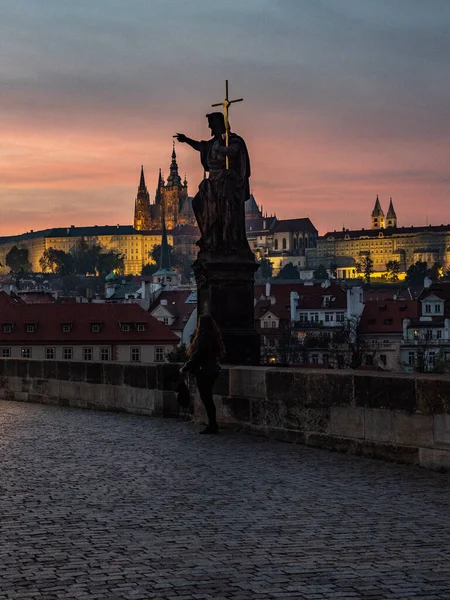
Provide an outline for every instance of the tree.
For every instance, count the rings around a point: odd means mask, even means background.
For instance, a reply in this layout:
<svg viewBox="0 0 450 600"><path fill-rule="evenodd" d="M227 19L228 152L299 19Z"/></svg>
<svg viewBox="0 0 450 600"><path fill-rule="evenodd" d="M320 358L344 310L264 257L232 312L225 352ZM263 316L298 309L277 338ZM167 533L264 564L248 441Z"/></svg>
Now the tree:
<svg viewBox="0 0 450 600"><path fill-rule="evenodd" d="M188 358L187 353L187 349L186 344L182 343L174 349L169 352L166 357L169 362L182 363L186 362Z"/></svg>
<svg viewBox="0 0 450 600"><path fill-rule="evenodd" d="M99 267L101 251L102 249L100 245L95 245L89 246L85 240L81 239L73 253L75 264L75 273L82 275L96 275L99 271Z"/></svg>
<svg viewBox="0 0 450 600"><path fill-rule="evenodd" d="M141 273L142 276L150 276L154 274L159 268L160 267L156 264L147 263L147 264L143 266Z"/></svg>
<svg viewBox="0 0 450 600"><path fill-rule="evenodd" d="M400 262L396 260L391 260L386 263L386 267L388 279L391 283L396 283L399 279L399 275L398 277L401 267Z"/></svg>
<svg viewBox="0 0 450 600"><path fill-rule="evenodd" d="M409 285L423 285L424 279L428 274L428 267L427 262L419 261L409 267L406 274L406 279Z"/></svg>
<svg viewBox="0 0 450 600"><path fill-rule="evenodd" d="M31 266L28 260L28 249L24 248L19 249L17 246L13 246L7 254L5 258L6 265L11 268L12 271L16 273L31 270Z"/></svg>
<svg viewBox="0 0 450 600"><path fill-rule="evenodd" d="M287 280L292 279L300 279L299 271L298 270L294 265L292 262L289 262L280 270L277 276L278 279L283 279Z"/></svg>
<svg viewBox="0 0 450 600"><path fill-rule="evenodd" d="M314 279L323 280L329 279L328 278L328 273L324 265L320 264L318 268L314 271L313 275Z"/></svg>
<svg viewBox="0 0 450 600"><path fill-rule="evenodd" d="M370 255L370 253L369 253L363 258L362 265L362 271L364 275L365 282L370 285L371 275L373 272L373 261Z"/></svg>
<svg viewBox="0 0 450 600"><path fill-rule="evenodd" d="M373 363L377 349L362 338L360 330L360 317L353 316L345 321L343 329L333 333L329 346L330 353L335 359L337 369L347 368L354 369L359 369L363 364Z"/></svg>
<svg viewBox="0 0 450 600"><path fill-rule="evenodd" d="M153 247L150 253L150 257L152 261L156 264L157 268L159 268L161 261L161 245L159 244ZM174 256L173 247L168 243L168 253L171 266L175 266L174 260Z"/></svg>
<svg viewBox="0 0 450 600"><path fill-rule="evenodd" d="M337 273L338 265L335 263L331 263L330 266L330 273L332 278L337 278Z"/></svg>
<svg viewBox="0 0 450 600"><path fill-rule="evenodd" d="M123 275L124 271L124 255L113 250L109 251L104 253L100 253L98 257L98 261L97 268L98 272L101 276L105 276L109 273L114 271Z"/></svg>
<svg viewBox="0 0 450 600"><path fill-rule="evenodd" d="M39 261L40 266L42 271L45 272L49 271L61 275L71 275L74 271L74 260L71 254L65 253L64 251L55 249L51 247L46 249Z"/></svg>
<svg viewBox="0 0 450 600"><path fill-rule="evenodd" d="M273 262L265 258L260 259L262 260L257 261L259 265L258 269L256 272L256 279L261 280L266 280L271 278L273 273Z"/></svg>
<svg viewBox="0 0 450 600"><path fill-rule="evenodd" d="M437 281L443 277L443 270L442 266L439 262L435 262L429 270L429 276L433 281Z"/></svg>

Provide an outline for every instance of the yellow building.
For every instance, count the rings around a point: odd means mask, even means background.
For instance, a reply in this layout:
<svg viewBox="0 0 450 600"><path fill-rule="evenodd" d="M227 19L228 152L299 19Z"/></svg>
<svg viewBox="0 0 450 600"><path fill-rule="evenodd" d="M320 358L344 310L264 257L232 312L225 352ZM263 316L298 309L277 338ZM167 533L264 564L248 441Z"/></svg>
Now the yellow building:
<svg viewBox="0 0 450 600"><path fill-rule="evenodd" d="M317 254L314 261L327 267L332 263L337 263L345 269L350 271L369 254L373 262L374 275L386 271L386 264L390 261L399 261L401 270L405 272L410 266L418 261L427 262L430 267L437 262L445 269L450 267L450 225L442 225L415 227L398 227L396 215L391 198L388 212L385 218L378 196L371 217L372 221L370 229L350 230L344 228L340 231L328 232L317 240Z"/></svg>

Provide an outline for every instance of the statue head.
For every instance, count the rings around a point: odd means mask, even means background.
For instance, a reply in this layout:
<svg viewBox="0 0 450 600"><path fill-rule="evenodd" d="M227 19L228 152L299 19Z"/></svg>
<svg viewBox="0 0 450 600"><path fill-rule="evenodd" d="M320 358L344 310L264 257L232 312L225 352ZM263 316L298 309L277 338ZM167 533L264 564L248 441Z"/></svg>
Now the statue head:
<svg viewBox="0 0 450 600"><path fill-rule="evenodd" d="M214 137L218 136L222 136L226 131L224 117L223 113L219 112L214 112L206 115L208 121L208 125L211 130L211 132Z"/></svg>

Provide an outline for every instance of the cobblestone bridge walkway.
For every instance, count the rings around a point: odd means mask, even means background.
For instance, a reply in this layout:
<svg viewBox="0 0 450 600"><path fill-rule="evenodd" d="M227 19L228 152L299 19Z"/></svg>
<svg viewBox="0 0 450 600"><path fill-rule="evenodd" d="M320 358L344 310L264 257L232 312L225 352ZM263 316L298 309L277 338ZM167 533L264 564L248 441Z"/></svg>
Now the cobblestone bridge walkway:
<svg viewBox="0 0 450 600"><path fill-rule="evenodd" d="M341 599L450 599L450 476L410 467L350 457L229 432L216 437L199 436L195 425L173 421L18 403L0 402L0 524L0 599L89 600L186 599L303 599L308 600Z"/></svg>

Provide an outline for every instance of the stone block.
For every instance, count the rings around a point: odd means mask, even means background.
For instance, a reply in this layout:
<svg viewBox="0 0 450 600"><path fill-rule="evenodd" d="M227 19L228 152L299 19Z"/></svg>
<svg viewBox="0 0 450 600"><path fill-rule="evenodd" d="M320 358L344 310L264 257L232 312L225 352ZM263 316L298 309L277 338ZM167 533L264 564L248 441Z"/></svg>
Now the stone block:
<svg viewBox="0 0 450 600"><path fill-rule="evenodd" d="M13 392L22 392L23 390L23 382L22 378L15 376L13 376L8 378L7 387L7 389Z"/></svg>
<svg viewBox="0 0 450 600"><path fill-rule="evenodd" d="M295 404L287 405L287 411L284 417L283 426L289 429L294 429L306 433L310 433L314 432L321 433L328 433L330 424L330 412L328 407L309 408L311 407L304 408Z"/></svg>
<svg viewBox="0 0 450 600"><path fill-rule="evenodd" d="M48 395L48 388L49 390L48 380L44 379L40 379L38 378L33 380L32 381L32 392L38 394L44 395Z"/></svg>
<svg viewBox="0 0 450 600"><path fill-rule="evenodd" d="M425 448L419 448L419 462L420 466L430 469L439 470L443 470L447 471L450 470L450 451Z"/></svg>
<svg viewBox="0 0 450 600"><path fill-rule="evenodd" d="M42 377L45 379L58 379L58 364L56 361L52 360L44 360L46 361L42 361L43 367L43 372Z"/></svg>
<svg viewBox="0 0 450 600"><path fill-rule="evenodd" d="M27 401L33 403L46 403L46 400L47 396L40 394L34 393L30 393L26 395L28 396Z"/></svg>
<svg viewBox="0 0 450 600"><path fill-rule="evenodd" d="M253 399L251 403L251 421L252 425L276 428L282 428L286 422L287 410L285 403L270 399Z"/></svg>
<svg viewBox="0 0 450 600"><path fill-rule="evenodd" d="M147 370L145 365L124 365L124 385L127 386L139 388L147 388Z"/></svg>
<svg viewBox="0 0 450 600"><path fill-rule="evenodd" d="M28 376L31 378L37 378L41 379L43 376L43 361L39 360L29 360L28 363Z"/></svg>
<svg viewBox="0 0 450 600"><path fill-rule="evenodd" d="M270 400L283 402L287 400L292 402L293 401L302 406L306 405L307 401L307 388L308 380L307 373L299 371L283 369L270 369L266 371L266 381L267 399Z"/></svg>
<svg viewBox="0 0 450 600"><path fill-rule="evenodd" d="M55 363L57 366L57 370L58 378L59 380L68 381L70 380L70 362L68 361L58 361Z"/></svg>
<svg viewBox="0 0 450 600"><path fill-rule="evenodd" d="M28 392L32 391L33 383L33 379L27 378L22 378L22 391L24 392Z"/></svg>
<svg viewBox="0 0 450 600"><path fill-rule="evenodd" d="M432 447L434 442L433 420L433 416L429 415L414 414L410 414L406 412L400 411L394 413L394 419L395 441L398 444L416 446Z"/></svg>
<svg viewBox="0 0 450 600"><path fill-rule="evenodd" d="M229 373L230 371L228 367L223 367L214 385L214 393L221 396L230 396L229 387Z"/></svg>
<svg viewBox="0 0 450 600"><path fill-rule="evenodd" d="M252 367L240 368L229 368L229 396L237 396L241 398L266 398L266 369L259 367Z"/></svg>
<svg viewBox="0 0 450 600"><path fill-rule="evenodd" d="M135 406L136 400L136 391L138 388L127 386L123 386L118 388L117 389L117 407L127 412L132 412L132 410Z"/></svg>
<svg viewBox="0 0 450 600"><path fill-rule="evenodd" d="M157 388L164 391L175 390L176 387L180 379L179 372L181 365L177 363L164 363L156 365L157 371Z"/></svg>
<svg viewBox="0 0 450 600"><path fill-rule="evenodd" d="M450 414L450 378L442 376L419 376L416 380L417 408L422 412L428 414Z"/></svg>
<svg viewBox="0 0 450 600"><path fill-rule="evenodd" d="M144 388L137 388L135 391L135 407L140 409L144 408L153 410L154 399L153 395L155 390L151 390Z"/></svg>
<svg viewBox="0 0 450 600"><path fill-rule="evenodd" d="M86 381L86 363L82 362L72 362L70 370L70 380L79 382L80 381Z"/></svg>
<svg viewBox="0 0 450 600"><path fill-rule="evenodd" d="M15 401L27 402L28 400L28 396L29 396L28 392L16 391L15 394Z"/></svg>
<svg viewBox="0 0 450 600"><path fill-rule="evenodd" d="M346 437L360 439L364 439L364 417L365 409L358 407L332 407L330 409L330 431L332 435L340 437Z"/></svg>
<svg viewBox="0 0 450 600"><path fill-rule="evenodd" d="M416 409L415 382L414 378L400 375L388 376L378 374L354 373L354 397L356 406L371 408L380 408L396 410L405 410L414 413Z"/></svg>
<svg viewBox="0 0 450 600"><path fill-rule="evenodd" d="M17 375L18 369L18 365L21 363L22 359L5 359L5 375L9 377L14 377Z"/></svg>
<svg viewBox="0 0 450 600"><path fill-rule="evenodd" d="M242 397L231 397L226 396L222 398L222 416L221 420L226 423L246 422L250 422L250 416L251 412L250 407L250 401L248 397L240 398Z"/></svg>
<svg viewBox="0 0 450 600"><path fill-rule="evenodd" d="M100 362L85 362L86 370L86 382L95 384L99 384L103 383L103 364Z"/></svg>
<svg viewBox="0 0 450 600"><path fill-rule="evenodd" d="M147 378L147 388L155 390L156 388L157 390L158 380L158 372L157 365L155 364L151 364L146 366ZM181 364L180 367L178 368L181 368Z"/></svg>
<svg viewBox="0 0 450 600"><path fill-rule="evenodd" d="M395 443L396 437L395 433L394 412L389 410L381 409L373 409L367 408L365 411L365 439L371 441L387 443Z"/></svg>
<svg viewBox="0 0 450 600"><path fill-rule="evenodd" d="M57 379L49 379L47 383L48 389L48 396L55 397L59 397L60 393L60 388L61 382Z"/></svg>
<svg viewBox="0 0 450 600"><path fill-rule="evenodd" d="M29 364L32 362L25 359L22 359L17 361L16 368L16 374L18 377L25 378L23 379L28 378L29 374Z"/></svg>
<svg viewBox="0 0 450 600"><path fill-rule="evenodd" d="M331 371L315 371L317 372L307 374L306 389L307 406L349 406L354 405L353 388L353 373L334 373Z"/></svg>
<svg viewBox="0 0 450 600"><path fill-rule="evenodd" d="M103 382L108 385L119 386L124 385L124 365L105 362L103 364Z"/></svg>
<svg viewBox="0 0 450 600"><path fill-rule="evenodd" d="M435 444L444 445L450 446L450 414L441 414L439 415L434 415L434 440Z"/></svg>

